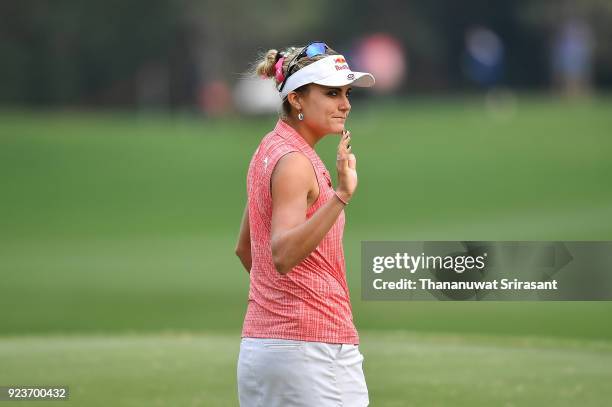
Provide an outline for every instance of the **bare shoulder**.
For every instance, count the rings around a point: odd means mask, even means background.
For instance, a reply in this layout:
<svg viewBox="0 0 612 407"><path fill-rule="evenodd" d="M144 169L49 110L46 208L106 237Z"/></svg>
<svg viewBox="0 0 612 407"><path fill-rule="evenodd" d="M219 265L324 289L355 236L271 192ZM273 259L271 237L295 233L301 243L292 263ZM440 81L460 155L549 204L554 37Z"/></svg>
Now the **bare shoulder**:
<svg viewBox="0 0 612 407"><path fill-rule="evenodd" d="M279 159L273 171L271 181L271 185L272 197L281 198L301 196L310 198L318 192L316 176L312 165L309 159L301 152L290 152Z"/></svg>
<svg viewBox="0 0 612 407"><path fill-rule="evenodd" d="M286 154L280 158L275 167L272 174L273 182L278 181L287 180L293 183L300 183L305 182L309 184L315 177L314 170L310 161L302 152L295 151Z"/></svg>

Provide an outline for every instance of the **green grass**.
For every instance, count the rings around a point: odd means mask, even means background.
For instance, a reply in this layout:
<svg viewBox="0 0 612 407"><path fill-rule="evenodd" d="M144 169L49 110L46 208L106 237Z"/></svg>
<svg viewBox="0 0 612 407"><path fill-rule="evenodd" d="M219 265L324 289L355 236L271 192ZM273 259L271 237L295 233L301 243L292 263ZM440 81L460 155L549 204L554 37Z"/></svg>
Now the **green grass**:
<svg viewBox="0 0 612 407"><path fill-rule="evenodd" d="M65 382L71 386L74 405L195 405L236 405L234 371L249 279L232 252L245 200L245 178L248 162L261 137L275 125L272 117L205 120L186 116L154 117L112 113L4 112L0 116L0 384ZM370 240L612 240L612 137L612 100L602 99L586 104L566 104L542 99L520 98L514 116L501 120L490 117L477 99L355 105L349 124L358 161L359 189L346 213L345 250L356 325L362 333L368 380L375 405L541 405L548 402L559 405L599 405L611 395L603 383L609 380L612 302L365 302L360 300L360 241ZM324 139L316 148L333 175L337 138ZM159 334L178 331L185 335ZM115 394L122 402L110 402Z"/></svg>
<svg viewBox="0 0 612 407"><path fill-rule="evenodd" d="M612 171L609 109L612 105L607 99L587 106L525 101L521 102L513 119L501 121L490 118L479 103L400 104L376 108L356 106L349 122L361 182L349 212L348 232L357 229L385 238L391 233L417 239L423 234L463 238L477 234L477 238L551 239L555 238L604 239L612 236L612 222L592 222L593 210L601 219L609 213L612 191L608 186ZM123 115L27 114L0 114L0 165L3 193L0 235L4 238L42 236L91 236L212 234L234 232L245 201L245 177L249 159L262 136L274 126L274 118L203 121L195 118L170 117L154 119ZM317 149L334 175L336 138L328 136ZM496 228L496 219L504 226L518 222L525 230ZM552 226L549 221L564 218L570 213L569 230L564 221ZM587 221L581 230L574 223L584 215Z"/></svg>
<svg viewBox="0 0 612 407"><path fill-rule="evenodd" d="M231 253L234 235L221 235L216 237L192 236L95 238L12 241L0 248L3 269L0 302L2 328L5 334L91 332L101 334L120 332L155 332L162 330L218 331L239 334L245 309L248 289L248 276ZM349 262L349 279L356 323L359 329L393 330L402 329L424 332L513 335L534 335L601 340L612 340L612 327L608 322L612 305L608 302L492 302L484 304L469 302L369 302L360 300L360 280L358 259L359 241L351 238L346 241L347 252L354 253Z"/></svg>
<svg viewBox="0 0 612 407"><path fill-rule="evenodd" d="M599 342L555 340L527 337L500 338L487 336L471 336L367 332L362 335L361 350L365 357L364 367L372 406L472 406L476 405L515 406L603 406L612 395L609 384L612 379L612 344ZM70 385L70 400L60 404L68 406L237 406L235 377L239 338L234 335L210 334L166 334L159 335L15 337L0 339L0 360L4 361L0 374L0 383ZM20 406L37 406L40 402L20 403Z"/></svg>

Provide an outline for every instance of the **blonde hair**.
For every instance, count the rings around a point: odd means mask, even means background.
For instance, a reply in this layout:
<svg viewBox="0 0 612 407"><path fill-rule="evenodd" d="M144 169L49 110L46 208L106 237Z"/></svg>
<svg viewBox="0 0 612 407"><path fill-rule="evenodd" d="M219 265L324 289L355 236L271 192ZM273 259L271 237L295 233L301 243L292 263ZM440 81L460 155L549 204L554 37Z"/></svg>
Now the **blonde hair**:
<svg viewBox="0 0 612 407"><path fill-rule="evenodd" d="M289 47L283 51L279 51L275 49L271 49L264 53L260 54L254 65L254 74L263 78L272 78L277 87L281 84L276 80L275 71L275 64L281 57L285 58L282 66L283 74L286 78L289 64L305 47ZM304 56L295 62L292 74L309 65L329 55L338 55L338 53L331 48L327 48L325 54L318 55L311 57ZM282 104L282 110L281 115L286 116L290 115L292 107L286 97ZM294 90L299 93L306 92L308 84Z"/></svg>

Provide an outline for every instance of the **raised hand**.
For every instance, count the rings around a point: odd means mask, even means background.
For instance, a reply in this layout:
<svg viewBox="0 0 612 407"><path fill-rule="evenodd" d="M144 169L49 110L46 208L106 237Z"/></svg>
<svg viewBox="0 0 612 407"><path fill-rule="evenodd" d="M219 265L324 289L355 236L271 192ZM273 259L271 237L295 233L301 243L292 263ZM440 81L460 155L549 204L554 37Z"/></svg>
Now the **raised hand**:
<svg viewBox="0 0 612 407"><path fill-rule="evenodd" d="M348 202L356 189L358 182L356 167L356 160L355 156L352 152L351 145L351 136L349 131L343 130L342 136L338 146L336 163L338 176L338 183L337 192L344 201Z"/></svg>

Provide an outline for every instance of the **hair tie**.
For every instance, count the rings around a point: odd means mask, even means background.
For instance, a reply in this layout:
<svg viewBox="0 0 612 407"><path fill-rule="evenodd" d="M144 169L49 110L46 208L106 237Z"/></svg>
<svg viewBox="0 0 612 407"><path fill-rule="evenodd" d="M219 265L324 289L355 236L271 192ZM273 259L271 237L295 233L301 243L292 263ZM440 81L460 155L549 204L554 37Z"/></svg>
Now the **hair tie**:
<svg viewBox="0 0 612 407"><path fill-rule="evenodd" d="M285 58L286 57L282 57L276 62L275 67L275 78L277 82L277 83L281 83L284 81L285 77L283 73L283 65Z"/></svg>

